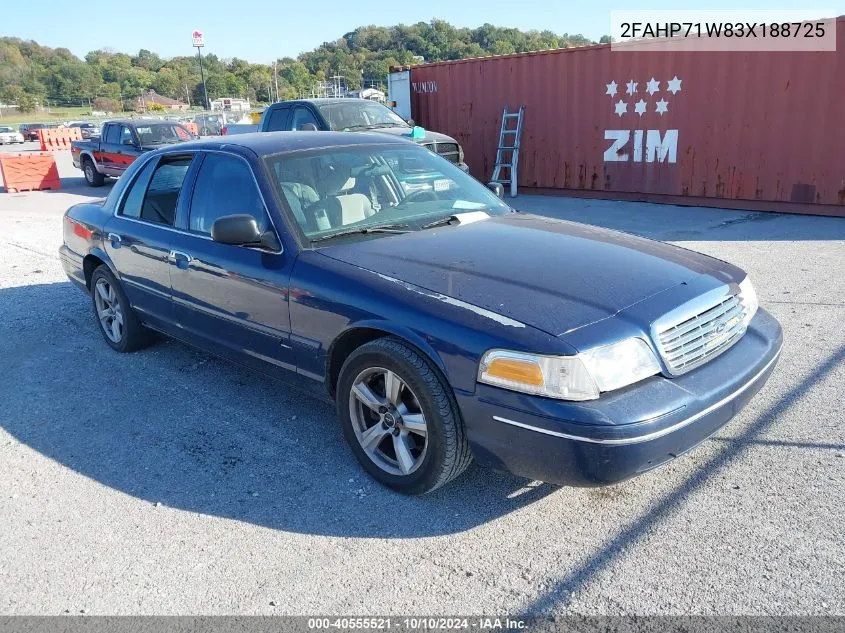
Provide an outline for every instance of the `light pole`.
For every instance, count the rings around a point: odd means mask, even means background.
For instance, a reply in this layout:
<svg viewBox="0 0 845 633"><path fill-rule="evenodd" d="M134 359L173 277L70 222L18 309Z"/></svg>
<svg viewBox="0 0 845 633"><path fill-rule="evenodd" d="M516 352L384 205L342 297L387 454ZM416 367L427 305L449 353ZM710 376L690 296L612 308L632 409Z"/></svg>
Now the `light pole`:
<svg viewBox="0 0 845 633"><path fill-rule="evenodd" d="M204 72L202 60L201 49L204 45L204 37L201 31L195 30L192 35L192 40L193 46L197 48L198 54L202 86L203 86L204 102L204 107L206 110L210 110L210 103L208 97L207 89L204 77Z"/></svg>

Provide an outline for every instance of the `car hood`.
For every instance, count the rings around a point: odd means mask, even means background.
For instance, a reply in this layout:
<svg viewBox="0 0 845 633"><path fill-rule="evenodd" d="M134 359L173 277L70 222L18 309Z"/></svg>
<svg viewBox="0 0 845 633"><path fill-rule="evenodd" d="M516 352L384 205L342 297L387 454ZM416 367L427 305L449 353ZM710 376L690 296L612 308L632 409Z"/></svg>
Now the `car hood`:
<svg viewBox="0 0 845 633"><path fill-rule="evenodd" d="M612 316L624 309L702 274L709 274L724 283L735 279L738 269L721 261L677 247L619 232L530 214L515 213L466 224L359 240L320 248L320 253L363 269L465 302L557 336Z"/></svg>
<svg viewBox="0 0 845 633"><path fill-rule="evenodd" d="M426 130L424 138L411 138L411 128L386 127L384 128L367 129L366 132L373 132L382 133L395 136L402 136L420 143L443 142L456 143L455 139L447 135L437 132Z"/></svg>

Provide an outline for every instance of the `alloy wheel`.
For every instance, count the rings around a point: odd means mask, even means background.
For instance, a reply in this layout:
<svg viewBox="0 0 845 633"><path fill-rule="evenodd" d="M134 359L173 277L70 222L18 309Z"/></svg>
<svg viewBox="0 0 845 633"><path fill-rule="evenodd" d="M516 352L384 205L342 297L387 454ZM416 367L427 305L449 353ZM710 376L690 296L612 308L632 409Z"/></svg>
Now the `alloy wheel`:
<svg viewBox="0 0 845 633"><path fill-rule="evenodd" d="M424 461L428 445L428 428L419 400L407 383L395 372L384 368L374 367L363 370L354 380L349 397L350 414L354 433L360 445L369 458L382 470L392 475L405 476L417 470Z"/></svg>
<svg viewBox="0 0 845 633"><path fill-rule="evenodd" d="M98 317L102 328L106 336L114 343L118 343L122 340L124 333L124 316L114 287L105 278L101 278L96 281L94 298Z"/></svg>

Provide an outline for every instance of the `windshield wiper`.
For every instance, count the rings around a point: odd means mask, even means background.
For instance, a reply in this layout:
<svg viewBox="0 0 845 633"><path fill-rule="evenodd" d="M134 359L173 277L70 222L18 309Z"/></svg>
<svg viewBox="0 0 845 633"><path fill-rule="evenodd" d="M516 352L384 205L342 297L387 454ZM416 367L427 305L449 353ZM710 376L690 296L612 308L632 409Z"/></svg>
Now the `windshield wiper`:
<svg viewBox="0 0 845 633"><path fill-rule="evenodd" d="M350 229L327 235L311 238L311 242L316 242L331 239L338 237L356 234L383 233L405 233L409 232L407 224L388 224L384 225L379 225L368 227L362 227Z"/></svg>
<svg viewBox="0 0 845 633"><path fill-rule="evenodd" d="M410 129L409 127L395 122L380 122L364 125L360 125L352 126L346 129L364 129L366 130L380 128L401 127Z"/></svg>
<svg viewBox="0 0 845 633"><path fill-rule="evenodd" d="M429 223L421 226L420 229L423 230L437 227L450 225L452 222L459 221L459 218L454 214L439 219Z"/></svg>

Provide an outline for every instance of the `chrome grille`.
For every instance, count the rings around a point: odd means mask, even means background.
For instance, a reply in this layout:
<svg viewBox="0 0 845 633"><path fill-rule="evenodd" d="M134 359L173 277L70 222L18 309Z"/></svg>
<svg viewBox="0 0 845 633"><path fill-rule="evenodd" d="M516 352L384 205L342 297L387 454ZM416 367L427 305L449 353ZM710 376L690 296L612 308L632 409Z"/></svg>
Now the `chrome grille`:
<svg viewBox="0 0 845 633"><path fill-rule="evenodd" d="M451 162L456 164L460 162L459 152L460 152L458 144L449 142L439 143L435 142L424 146L433 151Z"/></svg>
<svg viewBox="0 0 845 633"><path fill-rule="evenodd" d="M674 375L682 374L706 362L729 348L742 337L745 331L744 312L743 304L737 295L731 295L705 310L658 333L658 346L663 360Z"/></svg>

